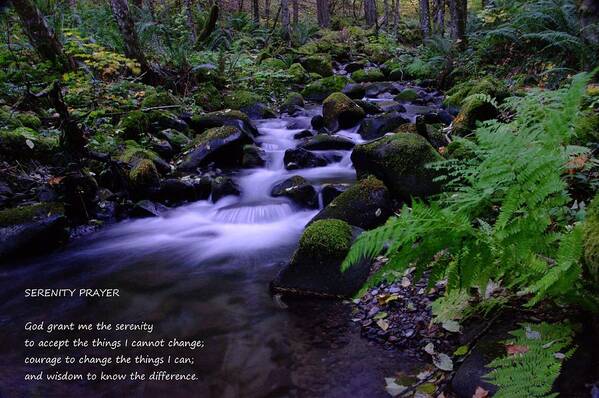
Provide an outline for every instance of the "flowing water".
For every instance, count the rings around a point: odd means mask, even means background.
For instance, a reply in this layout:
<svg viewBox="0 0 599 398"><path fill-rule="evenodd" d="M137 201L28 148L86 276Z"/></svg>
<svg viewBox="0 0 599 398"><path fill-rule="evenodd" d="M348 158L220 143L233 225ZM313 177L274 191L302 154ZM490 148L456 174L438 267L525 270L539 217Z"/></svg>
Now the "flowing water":
<svg viewBox="0 0 599 398"><path fill-rule="evenodd" d="M328 151L325 155L338 160L324 167L287 171L283 165L284 151L299 144L293 135L309 126L311 117L321 111L320 107L313 107L300 116L256 121L259 132L258 142L268 155L265 167L238 171L234 176L241 192L240 197L228 196L217 202L201 201L173 209L160 217L125 221L78 240L59 254L0 272L0 397L219 397L385 397L384 378L413 364L399 352L389 351L360 338L359 327L351 321L351 307L342 303L304 301L288 307L269 295L268 284L291 255L306 224L318 211L301 209L285 198L270 197L271 187L293 175L302 175L319 190L325 182L350 183L356 179L348 151ZM149 322L155 324L154 333L134 335L143 338L204 339L205 348L194 352L195 362L191 365L178 365L175 370L196 372L200 380L196 382L159 382L145 381L109 382L47 382L23 381L23 373L39 371L42 367L22 364L28 352L23 346L23 339L30 335L23 331L26 321L65 322ZM81 298L24 298L24 288L120 288L120 297L99 299ZM359 143L361 139L354 129L337 133ZM128 370L152 371L154 365L125 365ZM108 373L122 371L123 365L107 365L103 370ZM90 350L97 355L111 351L105 348ZM102 337L117 338L117 334L106 332ZM82 364L75 369L92 370ZM136 355L137 351L130 349L127 354ZM45 371L59 370L48 366ZM82 349L70 350L82 354Z"/></svg>

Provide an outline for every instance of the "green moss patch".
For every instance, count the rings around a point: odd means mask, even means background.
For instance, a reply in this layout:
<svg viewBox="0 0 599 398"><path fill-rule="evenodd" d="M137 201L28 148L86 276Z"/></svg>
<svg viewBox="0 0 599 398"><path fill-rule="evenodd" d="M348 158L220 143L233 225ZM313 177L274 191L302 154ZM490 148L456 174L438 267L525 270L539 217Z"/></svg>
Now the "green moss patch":
<svg viewBox="0 0 599 398"><path fill-rule="evenodd" d="M4 227L11 226L33 221L37 219L46 217L50 215L59 214L64 214L64 207L62 203L52 202L48 202L46 203L40 203L13 208L0 210L0 227Z"/></svg>

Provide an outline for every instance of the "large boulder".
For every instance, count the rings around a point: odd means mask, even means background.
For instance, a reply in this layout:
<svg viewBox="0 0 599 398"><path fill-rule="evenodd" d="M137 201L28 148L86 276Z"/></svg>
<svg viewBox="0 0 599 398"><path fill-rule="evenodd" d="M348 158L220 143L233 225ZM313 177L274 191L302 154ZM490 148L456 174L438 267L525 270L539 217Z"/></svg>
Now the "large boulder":
<svg viewBox="0 0 599 398"><path fill-rule="evenodd" d="M349 98L354 99L362 99L365 95L365 89L363 84L355 83L348 83L341 91L341 92L349 97Z"/></svg>
<svg viewBox="0 0 599 398"><path fill-rule="evenodd" d="M302 94L305 99L315 101L322 101L332 93L341 91L346 86L349 81L345 76L329 76L315 81L306 86L302 91Z"/></svg>
<svg viewBox="0 0 599 398"><path fill-rule="evenodd" d="M316 73L323 77L333 76L332 60L328 54L315 54L310 56L305 57L300 60L301 65L310 73Z"/></svg>
<svg viewBox="0 0 599 398"><path fill-rule="evenodd" d="M136 191L142 193L152 189L158 188L160 184L160 177L156 167L152 161L148 159L142 159L137 162L129 172L129 180L131 185Z"/></svg>
<svg viewBox="0 0 599 398"><path fill-rule="evenodd" d="M59 148L57 137L47 137L32 129L25 127L19 127L12 130L6 130L0 131L0 157L7 159L25 160L34 159L44 160L50 158Z"/></svg>
<svg viewBox="0 0 599 398"><path fill-rule="evenodd" d="M389 189L394 197L409 202L413 196L423 198L439 192L440 184L432 180L438 176L438 172L425 166L429 163L444 159L439 154L427 141L424 137L411 133L399 133L383 137L368 143L356 146L351 157L359 179L364 178L369 175L373 175L382 180Z"/></svg>
<svg viewBox="0 0 599 398"><path fill-rule="evenodd" d="M158 189L153 192L152 199L163 203L172 204L176 204L184 202L190 202L201 198L196 191L196 187L190 182L175 178L170 178L161 181ZM209 195L205 195L204 200L205 198Z"/></svg>
<svg viewBox="0 0 599 398"><path fill-rule="evenodd" d="M137 110L130 112L122 118L117 126L117 129L120 130L123 138L126 139L138 140L140 138L145 134L150 133L150 120L147 113Z"/></svg>
<svg viewBox="0 0 599 398"><path fill-rule="evenodd" d="M210 128L225 126L232 126L236 127L250 136L255 137L259 135L258 131L246 114L237 110L230 110L226 111L222 111L214 112L193 116L190 121L190 127L197 133L201 133Z"/></svg>
<svg viewBox="0 0 599 398"><path fill-rule="evenodd" d="M216 202L222 198L226 196L237 196L241 193L237 185L231 177L223 176L218 176L212 180L212 196L211 198L213 202Z"/></svg>
<svg viewBox="0 0 599 398"><path fill-rule="evenodd" d="M309 80L309 74L306 70L302 65L298 63L293 63L287 71L291 78L291 82L297 84L303 84Z"/></svg>
<svg viewBox="0 0 599 398"><path fill-rule="evenodd" d="M1 210L0 215L0 263L6 263L21 258L42 254L57 248L68 240L69 235L67 226L67 222L62 205L55 203L40 203L36 204Z"/></svg>
<svg viewBox="0 0 599 398"><path fill-rule="evenodd" d="M247 168L257 168L265 166L265 152L260 148L254 145L247 145L243 147L242 167Z"/></svg>
<svg viewBox="0 0 599 398"><path fill-rule="evenodd" d="M332 94L323 101L323 116L327 127L332 130L351 128L366 116L364 110L348 97L340 92Z"/></svg>
<svg viewBox="0 0 599 398"><path fill-rule="evenodd" d="M313 218L313 221L324 219L337 219L342 220L354 226L364 229L371 229L381 225L393 214L389 191L382 182L374 177L369 176L354 185L339 195Z"/></svg>
<svg viewBox="0 0 599 398"><path fill-rule="evenodd" d="M293 115L301 111L304 107L304 98L300 93L296 92L292 92L288 94L280 108L280 113L288 113L289 115Z"/></svg>
<svg viewBox="0 0 599 398"><path fill-rule="evenodd" d="M328 163L326 159L305 149L299 148L294 149L289 149L285 151L284 158L284 165L287 170L291 170L307 168L320 167L324 166Z"/></svg>
<svg viewBox="0 0 599 398"><path fill-rule="evenodd" d="M299 148L310 150L347 150L352 149L355 145L352 141L346 138L339 136L333 136L325 134L316 134L318 135L306 139L303 143L299 145Z"/></svg>
<svg viewBox="0 0 599 398"><path fill-rule="evenodd" d="M291 260L279 273L271 283L271 288L275 293L293 295L310 295L334 297L350 297L360 289L366 280L369 273L370 265L366 260L341 273L340 266L350 248L353 241L361 231L340 220L319 220L307 227Z"/></svg>
<svg viewBox="0 0 599 398"><path fill-rule="evenodd" d="M224 97L224 103L227 108L240 111L247 115L251 119L262 119L275 117L274 112L262 102L262 98L258 95L251 91L243 90L237 90L230 93Z"/></svg>
<svg viewBox="0 0 599 398"><path fill-rule="evenodd" d="M499 115L499 110L494 104L478 96L473 97L468 97L464 102L460 112L453 121L452 126L452 132L458 135L464 135L476 128L476 123L494 119Z"/></svg>
<svg viewBox="0 0 599 398"><path fill-rule="evenodd" d="M388 113L381 114L371 117L365 118L361 123L358 133L363 139L370 140L378 138L393 131L402 125L411 122L398 112L386 112Z"/></svg>
<svg viewBox="0 0 599 398"><path fill-rule="evenodd" d="M361 69L354 71L351 75L352 79L358 83L365 82L377 82L384 81L385 77L381 70L377 68L370 68L366 69Z"/></svg>
<svg viewBox="0 0 599 398"><path fill-rule="evenodd" d="M318 208L318 196L313 186L309 184L307 180L300 176L293 176L274 186L271 191L271 195L274 197L287 197L302 206L310 208Z"/></svg>
<svg viewBox="0 0 599 398"><path fill-rule="evenodd" d="M200 167L213 162L220 167L231 167L238 166L242 163L244 145L253 144L253 139L237 127L229 126L223 126L210 129L198 136L194 139L190 149L184 154L184 157L178 167L181 171L193 171Z"/></svg>

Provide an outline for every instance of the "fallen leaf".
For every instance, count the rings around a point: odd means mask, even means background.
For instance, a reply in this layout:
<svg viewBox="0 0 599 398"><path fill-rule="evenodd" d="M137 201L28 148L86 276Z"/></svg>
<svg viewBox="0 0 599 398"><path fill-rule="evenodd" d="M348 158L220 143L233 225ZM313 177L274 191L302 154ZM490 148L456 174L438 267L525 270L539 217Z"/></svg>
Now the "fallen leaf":
<svg viewBox="0 0 599 398"><path fill-rule="evenodd" d="M565 359L565 354L558 352L554 354L554 356L556 359L561 360Z"/></svg>
<svg viewBox="0 0 599 398"><path fill-rule="evenodd" d="M453 333L457 333L460 332L461 327L459 323L457 321L451 320L447 320L442 323L442 327L446 330Z"/></svg>
<svg viewBox="0 0 599 398"><path fill-rule="evenodd" d="M447 355L443 353L433 354L433 364L438 368L441 370L448 371L452 371L453 369L453 363L450 357Z"/></svg>
<svg viewBox="0 0 599 398"><path fill-rule="evenodd" d="M396 383L396 379L392 378L385 378L386 385L384 389L388 392L387 393L394 397L397 396L405 391L408 387Z"/></svg>
<svg viewBox="0 0 599 398"><path fill-rule="evenodd" d="M399 299L399 297L398 295L394 293L395 294L382 294L376 297L379 305L383 305L387 304L391 302Z"/></svg>
<svg viewBox="0 0 599 398"><path fill-rule="evenodd" d="M541 336L540 332L536 331L531 329L530 326L527 326L526 329L526 337L531 340L538 340L542 337Z"/></svg>
<svg viewBox="0 0 599 398"><path fill-rule="evenodd" d="M389 323L386 320L382 319L378 319L376 323L383 331L387 331L389 327Z"/></svg>
<svg viewBox="0 0 599 398"><path fill-rule="evenodd" d="M424 351L429 354L432 355L435 353L435 349L433 343L429 343L424 347Z"/></svg>
<svg viewBox="0 0 599 398"><path fill-rule="evenodd" d="M484 398L488 397L489 393L489 391L479 386L478 386L475 391L475 392L472 397L473 398Z"/></svg>
<svg viewBox="0 0 599 398"><path fill-rule="evenodd" d="M383 311L379 312L372 318L376 320L380 319L383 319L387 317L388 315L388 313Z"/></svg>
<svg viewBox="0 0 599 398"><path fill-rule="evenodd" d="M527 353L530 349L526 346L513 344L507 344L506 346L506 350L508 355L514 355Z"/></svg>
<svg viewBox="0 0 599 398"><path fill-rule="evenodd" d="M467 345L463 345L459 347L458 347L453 354L455 356L463 356L467 354L469 350L469 348Z"/></svg>
<svg viewBox="0 0 599 398"><path fill-rule="evenodd" d="M411 282L409 278L405 277L402 278L401 286L405 288L411 286Z"/></svg>
<svg viewBox="0 0 599 398"><path fill-rule="evenodd" d="M35 145L34 144L30 139L27 139L25 143L26 143L27 146L31 149L33 149Z"/></svg>

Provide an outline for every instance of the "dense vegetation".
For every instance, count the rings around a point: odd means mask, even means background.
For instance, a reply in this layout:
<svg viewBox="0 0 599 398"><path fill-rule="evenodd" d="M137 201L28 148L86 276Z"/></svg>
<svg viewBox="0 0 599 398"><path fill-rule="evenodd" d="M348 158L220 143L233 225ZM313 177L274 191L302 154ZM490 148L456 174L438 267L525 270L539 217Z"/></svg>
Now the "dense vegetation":
<svg viewBox="0 0 599 398"><path fill-rule="evenodd" d="M373 173L386 184L366 175L364 181L394 197L396 215L380 226L360 234L341 267L346 270L365 259L383 259L383 265L370 278L363 291L381 283L398 281L411 266L432 285L446 281L445 294L432 305L438 323L459 321L505 308L532 308L540 318L554 306L594 314L598 309L599 256L598 252L599 96L596 71L599 61L599 10L592 0L498 0L472 4L462 0L408 2L364 0L359 8L355 2L318 0L313 4L293 1L212 2L178 1L93 1L15 0L1 8L0 59L0 189L0 227L16 224L41 213L66 212L69 227L100 223L102 210L96 207L98 186L118 193L113 201L129 211L138 200L152 197L165 178L177 171L198 170L187 154L192 148L212 148L216 142L252 128L249 118L271 116L274 108L290 114L306 100L325 101L325 122L332 131L341 113L352 127L369 109L340 93L351 82L406 81L445 91L445 108L456 114L450 126L436 129L435 138L447 144L432 145L408 129L383 138L390 145L427 146L409 161L429 163L419 171L420 178L434 178L434 189L414 195L387 181L391 176ZM527 350L494 360L488 379L500 388L497 397L547 397L564 359L571 356L573 325L565 322L528 325L514 332L514 344ZM240 137L239 166L259 157L248 140ZM404 90L394 99L408 102L419 97L415 90ZM333 74L341 64L355 63L355 71L343 76ZM528 384L525 371L536 368L548 370L533 374L534 384ZM202 181L195 181L193 198L202 198ZM373 149L365 144L354 152L366 158ZM345 236L342 248L334 252L340 259L350 246ZM339 213L343 202L341 195L328 214ZM60 187L49 199L43 186ZM311 228L325 228L328 223L319 220ZM376 221L359 226L369 229L380 224ZM404 172L397 164L380 166ZM351 228L342 222L345 235Z"/></svg>

